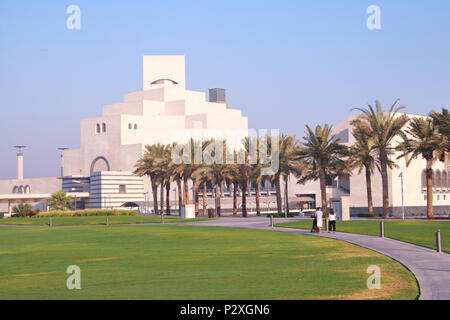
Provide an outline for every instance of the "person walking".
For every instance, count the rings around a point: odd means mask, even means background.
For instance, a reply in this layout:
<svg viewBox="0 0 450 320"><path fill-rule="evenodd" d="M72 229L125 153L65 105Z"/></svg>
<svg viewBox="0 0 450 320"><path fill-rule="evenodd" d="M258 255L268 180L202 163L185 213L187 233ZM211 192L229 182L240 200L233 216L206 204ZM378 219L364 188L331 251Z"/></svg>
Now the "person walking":
<svg viewBox="0 0 450 320"><path fill-rule="evenodd" d="M336 229L336 213L335 215L334 209L330 209L329 220L329 225L328 232L334 231L335 233Z"/></svg>
<svg viewBox="0 0 450 320"><path fill-rule="evenodd" d="M317 225L318 233L321 233L323 222L323 212L322 212L320 207L318 207L316 211L316 215L317 223L316 221Z"/></svg>

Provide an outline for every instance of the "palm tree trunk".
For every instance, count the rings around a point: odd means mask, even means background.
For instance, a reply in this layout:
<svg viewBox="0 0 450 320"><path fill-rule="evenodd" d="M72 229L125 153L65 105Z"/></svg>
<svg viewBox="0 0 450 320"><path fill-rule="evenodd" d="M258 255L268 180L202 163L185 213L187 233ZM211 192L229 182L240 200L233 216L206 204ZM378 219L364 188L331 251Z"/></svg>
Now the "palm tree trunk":
<svg viewBox="0 0 450 320"><path fill-rule="evenodd" d="M260 202L260 186L259 182L256 182L255 191L255 198L256 206L257 216L259 216L261 215Z"/></svg>
<svg viewBox="0 0 450 320"><path fill-rule="evenodd" d="M325 214L327 212L327 208L326 189L326 175L325 170L321 168L319 174L320 185L321 193L321 202L322 210Z"/></svg>
<svg viewBox="0 0 450 320"><path fill-rule="evenodd" d="M199 212L199 203L198 190L199 188L198 183L195 179L193 188L194 196L195 214L195 216L198 216Z"/></svg>
<svg viewBox="0 0 450 320"><path fill-rule="evenodd" d="M219 218L221 215L221 183L219 183L216 188L217 210L217 214Z"/></svg>
<svg viewBox="0 0 450 320"><path fill-rule="evenodd" d="M204 182L203 185L203 196L202 194L203 202L203 215L206 215L207 212L206 207L206 182Z"/></svg>
<svg viewBox="0 0 450 320"><path fill-rule="evenodd" d="M243 180L242 183L242 216L244 217L248 217L248 214L246 204L247 185L247 180Z"/></svg>
<svg viewBox="0 0 450 320"><path fill-rule="evenodd" d="M382 185L383 207L383 214L384 218L388 218L389 214L389 190L387 172L387 157L386 152L382 150L381 152L380 150L380 165L381 169Z"/></svg>
<svg viewBox="0 0 450 320"><path fill-rule="evenodd" d="M236 216L237 214L237 191L238 183L239 182L235 181L233 183L233 216Z"/></svg>
<svg viewBox="0 0 450 320"><path fill-rule="evenodd" d="M427 160L426 171L427 191L427 218L432 220L433 216L433 204L432 175L432 166L431 161Z"/></svg>
<svg viewBox="0 0 450 320"><path fill-rule="evenodd" d="M169 215L170 215L170 184L171 183L167 182L166 187L166 214Z"/></svg>
<svg viewBox="0 0 450 320"><path fill-rule="evenodd" d="M154 210L154 214L158 214L158 208L157 191L157 186L155 182L153 181L156 179L151 179L152 190L153 200Z"/></svg>
<svg viewBox="0 0 450 320"><path fill-rule="evenodd" d="M281 216L282 214L282 201L281 196L280 179L280 175L278 172L275 176L275 180L276 192L277 205L278 215Z"/></svg>
<svg viewBox="0 0 450 320"><path fill-rule="evenodd" d="M175 182L177 182L178 194L178 206L179 216L181 216L181 212L182 196L182 187L181 180L179 179Z"/></svg>
<svg viewBox="0 0 450 320"><path fill-rule="evenodd" d="M189 199L188 186L188 181L185 177L184 181L183 186L184 184L184 200L183 204L186 205L189 203Z"/></svg>
<svg viewBox="0 0 450 320"><path fill-rule="evenodd" d="M285 194L286 208L287 214L289 217L289 204L288 200L289 202L288 186L288 176L286 176L285 179Z"/></svg>
<svg viewBox="0 0 450 320"><path fill-rule="evenodd" d="M373 204L372 193L371 178L371 174L370 170L366 165L365 169L366 181L367 192L368 210L369 214L373 214Z"/></svg>

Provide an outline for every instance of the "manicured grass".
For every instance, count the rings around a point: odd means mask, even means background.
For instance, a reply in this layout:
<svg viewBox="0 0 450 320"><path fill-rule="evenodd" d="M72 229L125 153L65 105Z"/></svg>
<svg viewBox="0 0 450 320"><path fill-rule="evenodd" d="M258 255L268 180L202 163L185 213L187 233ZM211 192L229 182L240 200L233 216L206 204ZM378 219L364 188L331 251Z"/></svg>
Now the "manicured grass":
<svg viewBox="0 0 450 320"><path fill-rule="evenodd" d="M75 216L73 217L52 217L52 225L55 226L88 225L106 225L106 216ZM152 223L161 223L161 218L157 216L109 216L109 224L129 224ZM50 222L50 218L9 218L0 220L0 225L37 225L48 226ZM164 219L166 223L185 222L190 222L194 221L207 220L207 218L186 219L182 219L178 217L171 217L165 216Z"/></svg>
<svg viewBox="0 0 450 320"><path fill-rule="evenodd" d="M415 244L433 249L436 249L436 238L435 234L437 230L441 230L442 242L442 247L444 251L450 253L450 221L407 221L389 220L385 222L385 236L390 238ZM337 222L337 231L378 236L380 235L380 220L354 220L352 221ZM282 227L304 229L311 229L312 224L312 220L305 220L301 221L291 222L279 224L275 226Z"/></svg>
<svg viewBox="0 0 450 320"><path fill-rule="evenodd" d="M322 238L260 230L251 230L178 225L158 225L114 226L79 226L59 228L38 227L34 228L12 227L0 227L0 299L237 299L415 299L419 293L414 276L397 262L375 252L343 242ZM370 264L381 267L382 285L381 290L368 290L365 284L369 275L365 272ZM81 267L81 290L67 290L66 285L67 276L66 270L71 264Z"/></svg>

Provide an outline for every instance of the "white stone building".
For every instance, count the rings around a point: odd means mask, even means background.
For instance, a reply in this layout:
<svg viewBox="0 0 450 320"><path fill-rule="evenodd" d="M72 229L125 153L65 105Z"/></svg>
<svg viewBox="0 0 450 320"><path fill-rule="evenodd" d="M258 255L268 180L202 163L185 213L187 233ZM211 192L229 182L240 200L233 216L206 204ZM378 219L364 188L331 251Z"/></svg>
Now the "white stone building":
<svg viewBox="0 0 450 320"><path fill-rule="evenodd" d="M239 149L241 138L248 134L248 121L241 110L228 108L224 89L211 89L208 102L205 93L187 90L185 82L185 56L144 56L143 61L143 90L125 94L123 102L103 106L103 116L81 120L81 133L80 148L64 150L61 159L61 177L34 179L24 179L21 175L22 156L18 155L18 179L0 181L0 211L6 211L14 204L22 202L45 202L52 192L62 190L70 192L77 200L77 208L116 208L132 202L147 208L151 207L151 188L148 178L140 178L132 174L136 161L143 155L146 144L184 142L192 137L198 140L209 137L226 138L229 146ZM399 167L388 171L391 213L398 216L402 213L401 171L403 174L403 200L406 215L422 215L426 213L426 201L423 175L426 162L422 159L416 159L407 169L404 160L395 160ZM348 219L351 215L367 211L367 202L364 172L359 175L356 170L351 176L343 176L327 183L327 200L341 218ZM321 204L319 182L315 181L301 185L296 183L295 177L291 176L288 183L288 200L291 208L311 209ZM442 162L435 162L434 210L436 214L450 214L450 175ZM349 123L355 117L351 115L348 119L335 125L333 131L345 145L352 145L354 141ZM267 183L261 186L261 209L276 208L274 184ZM377 171L372 178L372 187L375 212L382 212L381 176ZM232 192L224 185L222 205L225 212L232 207ZM250 186L247 199L250 210L255 209L254 186ZM210 187L207 192L209 209L214 207L213 193ZM175 208L176 184L171 187L171 206ZM192 201L192 189L189 197Z"/></svg>

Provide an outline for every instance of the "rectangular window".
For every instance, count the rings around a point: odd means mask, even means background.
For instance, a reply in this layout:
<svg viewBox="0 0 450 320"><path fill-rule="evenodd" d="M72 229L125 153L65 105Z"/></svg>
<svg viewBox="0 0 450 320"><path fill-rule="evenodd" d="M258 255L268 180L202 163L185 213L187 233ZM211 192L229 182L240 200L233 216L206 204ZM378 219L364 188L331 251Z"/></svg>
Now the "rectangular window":
<svg viewBox="0 0 450 320"><path fill-rule="evenodd" d="M126 185L119 185L119 193L126 193Z"/></svg>

